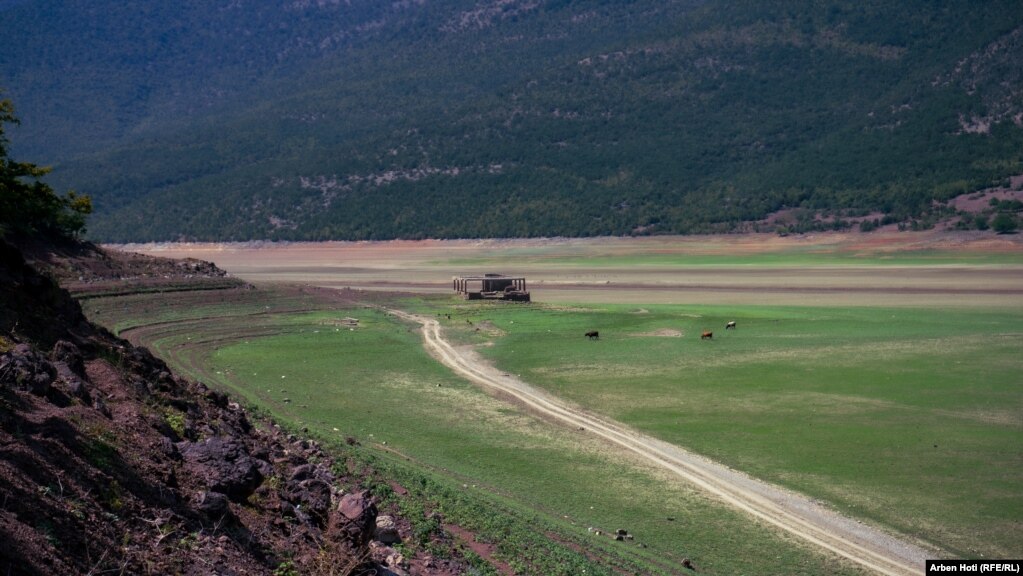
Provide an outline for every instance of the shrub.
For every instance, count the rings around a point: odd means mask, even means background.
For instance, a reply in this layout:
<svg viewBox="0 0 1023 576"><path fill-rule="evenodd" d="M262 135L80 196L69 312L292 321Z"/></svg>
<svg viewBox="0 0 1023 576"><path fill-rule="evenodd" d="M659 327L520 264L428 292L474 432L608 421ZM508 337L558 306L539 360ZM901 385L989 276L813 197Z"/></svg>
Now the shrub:
<svg viewBox="0 0 1023 576"><path fill-rule="evenodd" d="M991 222L991 226L994 231L1000 234L1009 234L1015 232L1018 227L1018 223L1013 215L1006 212L998 213Z"/></svg>

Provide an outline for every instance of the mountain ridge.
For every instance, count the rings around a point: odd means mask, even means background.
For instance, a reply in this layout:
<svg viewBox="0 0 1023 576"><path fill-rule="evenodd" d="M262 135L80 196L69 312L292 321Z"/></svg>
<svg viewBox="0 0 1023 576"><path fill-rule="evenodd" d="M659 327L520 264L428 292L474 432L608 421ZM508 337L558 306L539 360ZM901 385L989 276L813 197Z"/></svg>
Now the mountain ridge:
<svg viewBox="0 0 1023 576"><path fill-rule="evenodd" d="M150 63L170 78L152 85L146 114L121 106L125 134L98 135L92 150L62 156L53 179L93 195L97 208L91 235L103 241L288 239L295 240L728 232L781 208L801 207L841 218L881 211L898 221L928 223L951 196L994 185L1023 169L1023 113L1018 62L1023 60L1023 7L1011 2L868 3L634 2L509 0L437 2L396 2L382 7L368 2L277 2L261 11L231 2L235 23L220 32L200 20L202 2L175 27L157 18L136 17L161 33L216 38L207 54L185 42L173 45L184 52ZM18 92L18 74L10 91L22 107L26 130L38 126L40 93ZM198 100L194 108L164 104L175 85ZM59 157L59 146L34 137L24 151ZM143 86L130 58L123 78L125 86ZM67 141L83 141L73 122L63 122ZM246 33L259 35L260 52L244 49ZM188 71L209 91L188 92ZM235 38L239 46L220 54L215 48ZM36 1L7 10L27 14ZM128 97L131 90L118 88L106 97ZM223 63L205 70L214 53ZM33 58L13 54L29 69ZM9 76L10 62L0 61L0 71Z"/></svg>

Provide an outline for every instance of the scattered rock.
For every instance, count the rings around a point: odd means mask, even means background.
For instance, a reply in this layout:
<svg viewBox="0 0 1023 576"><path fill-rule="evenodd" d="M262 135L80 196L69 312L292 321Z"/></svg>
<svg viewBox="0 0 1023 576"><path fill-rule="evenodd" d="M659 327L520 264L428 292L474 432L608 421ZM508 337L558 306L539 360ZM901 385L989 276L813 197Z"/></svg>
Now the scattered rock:
<svg viewBox="0 0 1023 576"><path fill-rule="evenodd" d="M229 502L227 496L221 493L213 491L200 492L196 500L196 508L202 512L212 517L219 517L226 513L229 509Z"/></svg>
<svg viewBox="0 0 1023 576"><path fill-rule="evenodd" d="M84 360L82 354L77 346L66 340L58 340L55 344L51 355L54 361L62 362L68 366L74 373L80 376L85 376L85 371Z"/></svg>
<svg viewBox="0 0 1023 576"><path fill-rule="evenodd" d="M243 501L253 492L263 479L255 459L250 457L244 444L234 438L214 437L195 444L187 441L179 443L178 448L184 458L187 470L204 479L210 490L220 492L237 502Z"/></svg>
<svg viewBox="0 0 1023 576"><path fill-rule="evenodd" d="M25 344L18 344L13 350L0 356L0 384L10 386L20 390L27 391L39 396L46 396L56 377L56 370L50 362L38 354L29 346Z"/></svg>
<svg viewBox="0 0 1023 576"><path fill-rule="evenodd" d="M382 515L377 517L376 522L375 539L380 542L386 544L393 544L401 542L401 538L399 534L397 525L393 517L389 515Z"/></svg>
<svg viewBox="0 0 1023 576"><path fill-rule="evenodd" d="M376 527L375 522L378 514L376 506L366 491L346 494L341 500L338 507L339 514L332 515L331 524L328 529L328 535L334 541L344 546L360 549L364 548L371 540Z"/></svg>
<svg viewBox="0 0 1023 576"><path fill-rule="evenodd" d="M112 419L112 413L105 401L101 398L98 397L93 400L93 408L108 419Z"/></svg>
<svg viewBox="0 0 1023 576"><path fill-rule="evenodd" d="M284 490L284 495L289 501L298 503L318 524L322 525L326 523L328 513L330 508L332 492L330 483L316 478L312 478L299 482L289 482Z"/></svg>
<svg viewBox="0 0 1023 576"><path fill-rule="evenodd" d="M77 398L86 405L92 405L92 398L84 381L79 378L76 377L72 378L64 379L67 386L68 393Z"/></svg>

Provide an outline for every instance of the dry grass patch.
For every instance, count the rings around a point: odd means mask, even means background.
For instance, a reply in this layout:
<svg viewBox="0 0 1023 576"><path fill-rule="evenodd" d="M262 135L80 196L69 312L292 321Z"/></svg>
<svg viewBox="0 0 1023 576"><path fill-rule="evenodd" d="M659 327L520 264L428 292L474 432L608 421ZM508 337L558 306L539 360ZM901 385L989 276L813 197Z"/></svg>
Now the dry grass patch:
<svg viewBox="0 0 1023 576"><path fill-rule="evenodd" d="M640 337L684 337L684 332L675 329L665 328L656 330L647 332L635 333L631 334L631 336Z"/></svg>

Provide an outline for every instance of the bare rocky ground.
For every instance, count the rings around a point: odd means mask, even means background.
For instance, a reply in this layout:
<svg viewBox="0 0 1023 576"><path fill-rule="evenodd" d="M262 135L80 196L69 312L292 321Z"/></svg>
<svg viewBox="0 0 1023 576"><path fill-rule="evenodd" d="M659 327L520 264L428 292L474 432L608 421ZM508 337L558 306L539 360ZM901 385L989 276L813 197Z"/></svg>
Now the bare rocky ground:
<svg viewBox="0 0 1023 576"><path fill-rule="evenodd" d="M75 300L48 276L108 282L134 274L91 246L91 263L60 252L49 260L57 269L44 276L25 262L17 249L0 240L0 573L5 575L68 574L277 574L410 574L451 575L469 572L470 566L450 537L436 536L427 553L407 544L404 557L392 544L410 540L410 523L378 508L372 492L359 488L381 481L372 471L338 459L315 442L253 419L226 395L173 374L161 360L87 322ZM223 273L211 265L127 256L163 287L168 279L186 285L223 280Z"/></svg>

